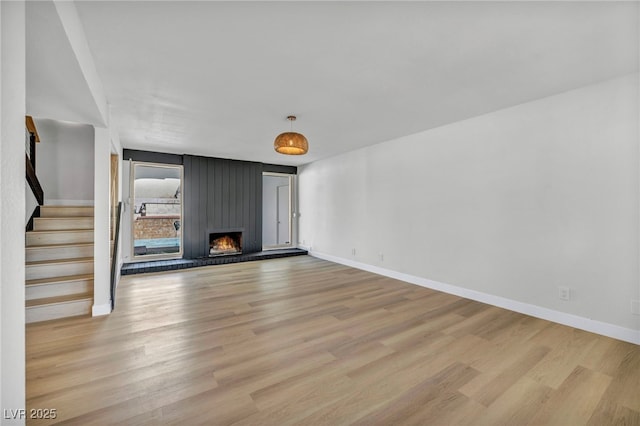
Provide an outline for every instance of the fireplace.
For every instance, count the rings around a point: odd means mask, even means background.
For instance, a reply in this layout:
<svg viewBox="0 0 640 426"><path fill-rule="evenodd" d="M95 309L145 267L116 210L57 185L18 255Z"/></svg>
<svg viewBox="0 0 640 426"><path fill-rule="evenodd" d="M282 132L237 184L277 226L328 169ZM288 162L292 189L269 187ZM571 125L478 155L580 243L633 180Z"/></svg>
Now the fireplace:
<svg viewBox="0 0 640 426"><path fill-rule="evenodd" d="M224 231L222 232L209 232L209 249L208 253L209 257L229 255L240 254L242 253L242 231Z"/></svg>

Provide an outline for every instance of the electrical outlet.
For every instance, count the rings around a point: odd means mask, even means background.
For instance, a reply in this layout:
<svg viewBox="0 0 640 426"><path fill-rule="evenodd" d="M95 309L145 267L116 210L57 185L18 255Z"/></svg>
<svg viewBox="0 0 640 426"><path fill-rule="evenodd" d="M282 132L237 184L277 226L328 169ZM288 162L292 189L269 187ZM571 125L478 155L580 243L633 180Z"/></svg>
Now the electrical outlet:
<svg viewBox="0 0 640 426"><path fill-rule="evenodd" d="M353 247L351 253L354 257L356 254L356 249L354 248Z"/></svg>
<svg viewBox="0 0 640 426"><path fill-rule="evenodd" d="M631 310L632 314L636 315L640 315L640 300L631 300Z"/></svg>
<svg viewBox="0 0 640 426"><path fill-rule="evenodd" d="M559 286L558 289L558 297L562 300L568 301L571 297L571 291L569 287L565 286Z"/></svg>

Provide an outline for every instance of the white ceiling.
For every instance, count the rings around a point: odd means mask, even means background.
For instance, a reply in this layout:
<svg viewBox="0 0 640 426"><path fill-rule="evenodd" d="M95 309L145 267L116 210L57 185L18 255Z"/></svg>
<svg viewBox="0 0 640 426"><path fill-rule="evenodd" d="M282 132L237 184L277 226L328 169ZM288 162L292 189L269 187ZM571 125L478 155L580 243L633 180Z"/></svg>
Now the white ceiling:
<svg viewBox="0 0 640 426"><path fill-rule="evenodd" d="M104 124L99 110L92 96L78 61L66 35L65 29L57 15L53 1L44 2L26 2L27 21L26 42L26 108L29 115L40 118L92 124ZM53 125L49 122L48 127Z"/></svg>
<svg viewBox="0 0 640 426"><path fill-rule="evenodd" d="M129 1L115 2L75 2L124 147L175 153L185 153L274 163L298 165L594 83L638 71L638 2L237 2ZM311 151L303 157L283 156L274 152L272 144L276 134L289 129L286 115L298 115L294 128L308 137ZM32 71L32 81L45 71Z"/></svg>

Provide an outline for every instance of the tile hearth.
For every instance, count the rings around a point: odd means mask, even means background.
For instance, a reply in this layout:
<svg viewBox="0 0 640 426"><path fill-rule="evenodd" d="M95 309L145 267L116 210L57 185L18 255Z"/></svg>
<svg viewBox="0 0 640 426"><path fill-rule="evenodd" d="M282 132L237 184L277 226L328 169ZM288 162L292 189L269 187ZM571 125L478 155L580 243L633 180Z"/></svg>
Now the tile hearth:
<svg viewBox="0 0 640 426"><path fill-rule="evenodd" d="M263 251L255 253L244 254L215 257L207 257L195 259L181 259L159 260L131 263L126 263L122 266L121 275L127 275L177 270L205 266L244 262L260 260L305 255L309 253L305 250L293 248L289 249L283 249Z"/></svg>

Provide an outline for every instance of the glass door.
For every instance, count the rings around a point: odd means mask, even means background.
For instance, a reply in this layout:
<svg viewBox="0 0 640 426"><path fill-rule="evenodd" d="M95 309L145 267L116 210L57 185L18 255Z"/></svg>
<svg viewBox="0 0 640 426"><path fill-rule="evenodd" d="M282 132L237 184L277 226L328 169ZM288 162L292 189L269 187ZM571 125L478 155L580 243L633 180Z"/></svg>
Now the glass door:
<svg viewBox="0 0 640 426"><path fill-rule="evenodd" d="M182 166L167 165L138 162L132 162L132 169L131 190L133 201L132 218L133 254L134 258L178 258L182 256L182 190L183 170Z"/></svg>
<svg viewBox="0 0 640 426"><path fill-rule="evenodd" d="M288 247L292 247L292 232L291 175L265 172L263 175L263 249L271 249Z"/></svg>

